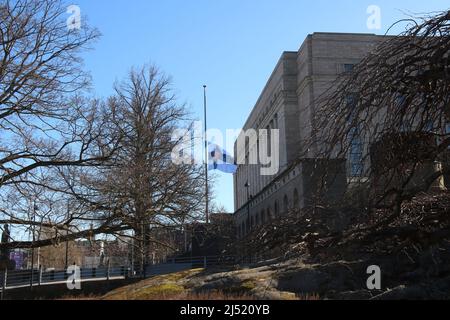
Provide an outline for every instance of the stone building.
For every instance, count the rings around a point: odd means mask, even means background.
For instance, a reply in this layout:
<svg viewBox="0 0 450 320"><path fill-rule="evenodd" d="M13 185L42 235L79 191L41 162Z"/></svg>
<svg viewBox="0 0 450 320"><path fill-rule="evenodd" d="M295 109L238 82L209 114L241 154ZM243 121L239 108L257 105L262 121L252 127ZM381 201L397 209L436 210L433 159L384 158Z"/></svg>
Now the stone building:
<svg viewBox="0 0 450 320"><path fill-rule="evenodd" d="M338 200L340 195L345 191L348 180L360 176L366 164L362 161L365 145L356 142L347 158L331 162L317 159L313 150L306 150L306 143L311 137L311 126L317 98L329 88L340 73L351 72L353 66L386 37L370 34L321 33L315 33L308 36L297 52L284 52L281 57L242 129L279 129L280 138L279 149L279 161L280 167L277 174L270 176L264 176L260 174L261 165L240 164L234 178L235 221L238 237L243 237L253 228L294 208L301 209L311 204L318 190L317 186L321 181L314 173L329 170L335 173L332 181L328 181L329 188L321 196L330 201ZM235 153L245 152L246 156L259 148L259 140L247 143L244 150L238 150L239 145L235 144Z"/></svg>

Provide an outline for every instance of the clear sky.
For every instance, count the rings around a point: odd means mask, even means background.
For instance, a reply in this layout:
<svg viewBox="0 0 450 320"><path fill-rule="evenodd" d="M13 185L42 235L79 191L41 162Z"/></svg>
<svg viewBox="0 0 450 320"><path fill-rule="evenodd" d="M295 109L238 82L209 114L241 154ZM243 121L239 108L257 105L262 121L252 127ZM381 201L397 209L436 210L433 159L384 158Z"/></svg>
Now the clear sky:
<svg viewBox="0 0 450 320"><path fill-rule="evenodd" d="M421 13L448 9L450 5L443 0L401 0L395 1L327 0L177 0L80 0L76 3L81 9L82 15L87 16L89 24L98 28L103 35L93 49L85 55L86 68L92 72L94 92L99 97L105 97L111 94L114 81L122 79L131 67L151 63L155 64L172 77L179 101L187 104L196 118L202 119L203 101L203 84L208 84L209 114L208 126L222 130L241 128L250 112L283 51L297 51L307 35L314 32L354 32L384 34L391 24L409 13ZM216 186L217 202L225 206L229 211L233 211L233 188L231 175L220 174ZM369 30L367 26L367 9L371 4L381 8L381 30Z"/></svg>

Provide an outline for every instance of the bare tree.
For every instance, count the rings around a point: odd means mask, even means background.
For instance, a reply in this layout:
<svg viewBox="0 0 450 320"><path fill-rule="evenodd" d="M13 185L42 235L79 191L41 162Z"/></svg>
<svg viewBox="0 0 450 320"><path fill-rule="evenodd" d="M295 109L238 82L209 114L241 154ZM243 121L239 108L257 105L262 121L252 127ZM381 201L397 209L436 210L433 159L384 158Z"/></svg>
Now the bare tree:
<svg viewBox="0 0 450 320"><path fill-rule="evenodd" d="M153 66L147 66L139 69L133 69L126 80L116 85L116 95L108 100L108 106L114 116L111 121L122 138L119 151L111 162L111 168L107 169L101 179L94 184L97 190L106 197L105 202L114 204L123 216L123 222L133 230L137 245L137 255L141 269L146 264L149 253L147 249L150 242L165 244L161 240L152 238L150 230L154 228L168 229L173 231L180 230L188 221L198 220L204 201L204 187L203 169L195 164L175 164L172 160L172 151L183 141L173 138L173 131L182 126L190 126L186 109L183 105L178 104L172 92L169 79L163 75Z"/></svg>
<svg viewBox="0 0 450 320"><path fill-rule="evenodd" d="M36 226L55 229L55 236L39 241L24 241L23 237L17 239L17 231L12 242L6 245L12 248L49 245L59 241L61 235L65 235L67 240L73 240L97 232L109 230L110 224L98 230L75 223L88 211L73 207L73 215L67 215L66 205L70 199L75 207L77 196L62 177L75 177L74 173L102 165L116 151L118 138L105 129L110 115L104 113L101 102L88 100L80 97L89 84L89 75L82 70L80 53L99 37L99 33L84 23L79 30L69 30L66 21L66 9L61 1L39 0L28 0L0 1L0 224L7 223L15 228L23 227L23 231L35 231Z"/></svg>
<svg viewBox="0 0 450 320"><path fill-rule="evenodd" d="M389 37L349 72L342 75L338 79L318 102L313 132L309 147L320 158L330 159L334 158L351 159L357 167L359 178L354 181L356 185L367 184L372 207L394 206L398 215L402 201L410 199L419 192L429 190L431 186L441 187L442 183L441 178L447 171L448 148L450 144L449 116L450 96L450 11L419 19L406 19L401 22L408 22L407 30L398 36ZM356 154L351 154L356 146L362 149Z"/></svg>
<svg viewBox="0 0 450 320"><path fill-rule="evenodd" d="M150 228L180 229L195 218L204 200L202 168L192 165L175 165L171 159L172 150L181 141L172 141L172 131L184 122L187 114L184 107L177 104L171 92L170 82L152 66L132 71L128 79L116 86L116 94L106 102L82 98L82 94L89 82L89 76L82 71L79 52L98 37L98 32L84 25L78 30L67 30L62 3L44 0L3 1L0 6L1 23L0 108L0 224L10 224L14 230L11 241L0 245L4 248L20 248L43 247L83 238L92 239L99 234L134 238L142 269L148 257L148 242L160 243L150 236ZM39 237L41 228L46 230L45 238Z"/></svg>

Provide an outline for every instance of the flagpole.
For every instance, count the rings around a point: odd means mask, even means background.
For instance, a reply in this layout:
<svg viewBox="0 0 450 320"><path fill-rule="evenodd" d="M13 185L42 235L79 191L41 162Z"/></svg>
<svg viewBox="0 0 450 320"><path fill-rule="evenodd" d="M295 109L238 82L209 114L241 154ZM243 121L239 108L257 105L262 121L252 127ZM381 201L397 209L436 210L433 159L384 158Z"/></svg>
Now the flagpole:
<svg viewBox="0 0 450 320"><path fill-rule="evenodd" d="M207 86L205 85L203 86L204 90L204 121L205 131L204 135L205 141L205 189L206 203L205 212L206 224L209 224L209 193L208 172L208 154L207 127L207 101L206 90Z"/></svg>

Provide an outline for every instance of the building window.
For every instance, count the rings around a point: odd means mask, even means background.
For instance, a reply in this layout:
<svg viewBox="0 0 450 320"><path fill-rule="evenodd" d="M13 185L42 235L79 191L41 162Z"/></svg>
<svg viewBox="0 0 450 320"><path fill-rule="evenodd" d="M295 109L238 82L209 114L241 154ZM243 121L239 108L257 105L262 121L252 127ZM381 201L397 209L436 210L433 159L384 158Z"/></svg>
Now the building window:
<svg viewBox="0 0 450 320"><path fill-rule="evenodd" d="M343 67L344 73L349 73L353 72L354 68L355 65L353 64L344 64Z"/></svg>
<svg viewBox="0 0 450 320"><path fill-rule="evenodd" d="M351 177L361 177L363 173L363 145L359 129L355 128L350 131L350 144L349 157L350 173Z"/></svg>
<svg viewBox="0 0 450 320"><path fill-rule="evenodd" d="M446 123L445 126L444 132L444 136L440 142L441 143L442 143L447 139L449 138L450 132L450 123ZM446 147L446 148L450 150L450 145Z"/></svg>
<svg viewBox="0 0 450 320"><path fill-rule="evenodd" d="M261 224L265 224L265 214L264 209L261 213Z"/></svg>
<svg viewBox="0 0 450 320"><path fill-rule="evenodd" d="M248 160L250 151L250 138L247 138L246 136L245 141L245 150L246 160L246 164L249 164Z"/></svg>
<svg viewBox="0 0 450 320"><path fill-rule="evenodd" d="M427 122L426 120L425 127L425 131L429 133L435 133L436 130L435 129L434 122L432 120L428 120Z"/></svg>
<svg viewBox="0 0 450 320"><path fill-rule="evenodd" d="M356 107L357 103L357 98L356 94L350 94L346 96L346 105L348 117L347 121L348 123L352 123L355 119L357 111Z"/></svg>
<svg viewBox="0 0 450 320"><path fill-rule="evenodd" d="M405 96L399 93L395 99L395 101L396 107L402 110L402 111L404 115L400 117L399 122L399 127L401 132L405 132L409 131L409 125L407 120L405 117L407 110L408 105Z"/></svg>
<svg viewBox="0 0 450 320"><path fill-rule="evenodd" d="M279 206L278 201L275 201L274 208L274 216L277 217L278 217L279 213Z"/></svg>
<svg viewBox="0 0 450 320"><path fill-rule="evenodd" d="M396 103L398 107L398 108L403 109L405 109L407 105L406 104L406 97L404 95L400 94L396 97L395 101L396 99Z"/></svg>
<svg viewBox="0 0 450 320"><path fill-rule="evenodd" d="M447 123L445 127L445 134L448 135L450 134L450 123Z"/></svg>
<svg viewBox="0 0 450 320"><path fill-rule="evenodd" d="M293 207L296 209L300 208L299 207L299 196L298 191L299 190L295 189L293 195Z"/></svg>
<svg viewBox="0 0 450 320"><path fill-rule="evenodd" d="M258 134L257 141L256 152L258 156L260 153L260 143L259 136Z"/></svg>
<svg viewBox="0 0 450 320"><path fill-rule="evenodd" d="M289 201L287 195L285 195L283 201L283 210L284 214L287 214L289 210Z"/></svg>
<svg viewBox="0 0 450 320"><path fill-rule="evenodd" d="M346 95L345 100L345 114L347 114L346 119L347 124L352 125L354 125L357 119L358 111L356 107L357 106L358 98L356 93L354 93Z"/></svg>

